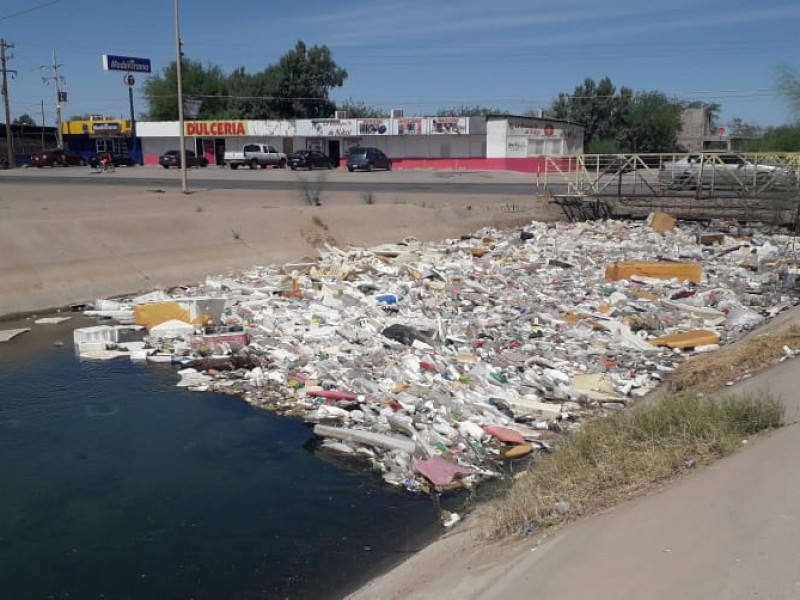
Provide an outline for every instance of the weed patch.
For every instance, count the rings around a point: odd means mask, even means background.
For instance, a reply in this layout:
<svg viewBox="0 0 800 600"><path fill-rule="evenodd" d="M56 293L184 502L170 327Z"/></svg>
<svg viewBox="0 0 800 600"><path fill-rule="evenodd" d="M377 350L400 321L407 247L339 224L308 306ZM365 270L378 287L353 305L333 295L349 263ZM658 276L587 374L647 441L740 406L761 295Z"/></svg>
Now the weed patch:
<svg viewBox="0 0 800 600"><path fill-rule="evenodd" d="M553 453L544 455L533 462L526 476L516 481L506 496L488 507L486 536L497 538L557 525L574 518L595 513L614 505L625 499L643 494L697 465L707 464L736 450L744 437L782 425L784 409L781 401L768 397L732 397L711 400L689 395L674 395L655 402L638 405L627 411L589 422L579 431L561 442Z"/></svg>

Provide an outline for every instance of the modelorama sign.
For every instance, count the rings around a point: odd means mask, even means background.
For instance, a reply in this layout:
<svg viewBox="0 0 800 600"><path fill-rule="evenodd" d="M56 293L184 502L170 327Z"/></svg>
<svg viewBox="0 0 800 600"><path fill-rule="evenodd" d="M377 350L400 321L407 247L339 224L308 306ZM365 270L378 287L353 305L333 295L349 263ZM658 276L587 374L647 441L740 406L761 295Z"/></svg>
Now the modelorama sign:
<svg viewBox="0 0 800 600"><path fill-rule="evenodd" d="M151 63L150 59L112 55L102 54L103 70L111 70L131 72L147 73L151 73Z"/></svg>
<svg viewBox="0 0 800 600"><path fill-rule="evenodd" d="M192 121L184 123L184 133L188 136L204 136L209 137L232 136L245 136L249 135L247 121Z"/></svg>

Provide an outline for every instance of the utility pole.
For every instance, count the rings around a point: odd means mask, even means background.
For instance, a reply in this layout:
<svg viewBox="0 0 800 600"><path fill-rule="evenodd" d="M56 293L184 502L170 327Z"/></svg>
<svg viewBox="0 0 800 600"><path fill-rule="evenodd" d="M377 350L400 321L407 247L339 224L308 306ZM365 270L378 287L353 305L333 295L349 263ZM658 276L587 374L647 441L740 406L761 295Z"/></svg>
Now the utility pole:
<svg viewBox="0 0 800 600"><path fill-rule="evenodd" d="M176 68L179 122L179 132L181 183L181 190L183 194L188 194L188 185L187 181L185 140L184 125L184 115L182 81L182 42L180 36L179 11L179 0L174 0L175 33L176 43Z"/></svg>
<svg viewBox="0 0 800 600"><path fill-rule="evenodd" d="M44 101L42 98L41 103L41 150L44 151L45 149L45 114Z"/></svg>
<svg viewBox="0 0 800 600"><path fill-rule="evenodd" d="M16 75L16 71L7 68L7 62L14 56L7 56L6 50L14 48L14 44L8 42L4 39L0 39L0 71L2 71L2 78L0 90L4 99L6 142L7 157L9 168L15 168L15 163L13 141L11 130L10 115L10 108L7 79L9 74Z"/></svg>
<svg viewBox="0 0 800 600"><path fill-rule="evenodd" d="M64 65L58 64L56 58L56 53L54 48L53 53L53 61L52 65L40 67L43 69L52 69L52 75L42 78L45 83L54 82L56 93L56 125L57 145L59 149L63 148L63 138L61 130L61 103L67 101L67 93L61 89L61 85L66 83L65 78L58 74L58 69Z"/></svg>

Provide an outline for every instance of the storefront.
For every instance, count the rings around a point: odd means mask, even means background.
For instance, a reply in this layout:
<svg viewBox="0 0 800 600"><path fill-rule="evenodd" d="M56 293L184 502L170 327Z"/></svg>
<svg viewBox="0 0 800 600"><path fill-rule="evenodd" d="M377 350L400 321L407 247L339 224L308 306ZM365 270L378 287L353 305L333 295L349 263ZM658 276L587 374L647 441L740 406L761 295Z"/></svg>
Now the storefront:
<svg viewBox="0 0 800 600"><path fill-rule="evenodd" d="M141 162L141 152L136 138L133 137L133 127L130 120L118 119L112 119L98 116L87 119L73 120L62 122L61 129L65 145L73 152L80 154L86 158L93 155L105 152L133 157L137 162Z"/></svg>
<svg viewBox="0 0 800 600"><path fill-rule="evenodd" d="M583 131L580 126L566 122L532 117L465 117L429 117L414 116L361 119L340 118L254 121L241 120L187 121L183 125L186 148L206 157L211 165L221 165L225 150L236 150L249 143L267 143L288 154L299 149L321 150L337 163L342 164L349 148L356 146L373 146L382 150L393 159L394 168L401 169L506 169L533 173L542 166L544 156L558 156L583 153ZM157 165L160 154L179 147L179 122L137 122L137 134L141 142L144 165Z"/></svg>

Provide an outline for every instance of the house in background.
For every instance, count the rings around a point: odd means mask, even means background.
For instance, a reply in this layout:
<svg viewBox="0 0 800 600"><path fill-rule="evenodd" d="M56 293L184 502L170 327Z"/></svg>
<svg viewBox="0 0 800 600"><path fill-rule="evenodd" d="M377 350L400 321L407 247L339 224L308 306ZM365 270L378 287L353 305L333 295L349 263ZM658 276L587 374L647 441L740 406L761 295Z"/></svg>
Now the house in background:
<svg viewBox="0 0 800 600"><path fill-rule="evenodd" d="M740 135L727 131L725 127L716 126L713 117L713 112L708 108L691 108L684 110L681 116L681 129L677 138L678 145L682 150L690 153L707 152L729 152L737 149L742 142L758 138L752 136Z"/></svg>

